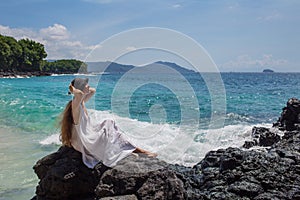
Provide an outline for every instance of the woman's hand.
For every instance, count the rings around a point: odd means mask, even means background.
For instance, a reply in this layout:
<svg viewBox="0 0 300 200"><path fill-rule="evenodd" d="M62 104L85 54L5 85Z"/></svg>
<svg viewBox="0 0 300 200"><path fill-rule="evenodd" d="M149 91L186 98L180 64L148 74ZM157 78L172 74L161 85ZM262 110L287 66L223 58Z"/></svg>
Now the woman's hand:
<svg viewBox="0 0 300 200"><path fill-rule="evenodd" d="M89 91L89 93L95 93L96 91L96 89L95 88L91 88L90 86Z"/></svg>
<svg viewBox="0 0 300 200"><path fill-rule="evenodd" d="M69 88L70 92L74 94L74 95L79 94L83 95L83 92L80 90L75 88L74 86L70 85L69 84Z"/></svg>
<svg viewBox="0 0 300 200"><path fill-rule="evenodd" d="M74 88L70 83L69 88L69 90L72 94L74 89L72 88Z"/></svg>
<svg viewBox="0 0 300 200"><path fill-rule="evenodd" d="M95 88L91 88L90 86L89 91L89 92L84 98L84 102L86 102L95 94L96 90Z"/></svg>

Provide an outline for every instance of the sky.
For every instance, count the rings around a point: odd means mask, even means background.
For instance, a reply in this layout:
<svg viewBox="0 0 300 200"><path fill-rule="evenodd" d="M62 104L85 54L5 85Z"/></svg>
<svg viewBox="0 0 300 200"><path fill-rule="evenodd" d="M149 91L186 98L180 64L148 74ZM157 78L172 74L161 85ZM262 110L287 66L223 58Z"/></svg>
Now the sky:
<svg viewBox="0 0 300 200"><path fill-rule="evenodd" d="M2 0L0 6L0 34L14 37L18 39L23 38L32 39L44 44L48 55L46 59L77 59L84 60L91 50L99 47L102 42L118 34L132 29L148 27L155 27L173 30L190 38L202 46L217 66L220 71L231 72L259 72L267 68L280 72L300 72L300 58L299 54L300 42L300 0L262 0L258 1L248 0L153 0L22 0ZM125 64L143 64L142 58L147 54L147 50L143 55L137 54L139 59L123 59ZM172 57L162 56L160 60L177 62ZM127 50L134 50L134 47L128 46Z"/></svg>

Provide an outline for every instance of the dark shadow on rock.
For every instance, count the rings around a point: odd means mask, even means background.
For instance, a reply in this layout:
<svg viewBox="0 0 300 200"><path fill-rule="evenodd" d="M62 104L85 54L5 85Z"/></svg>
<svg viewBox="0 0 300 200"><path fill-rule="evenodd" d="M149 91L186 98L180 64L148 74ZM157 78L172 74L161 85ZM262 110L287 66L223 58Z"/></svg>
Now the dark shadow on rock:
<svg viewBox="0 0 300 200"><path fill-rule="evenodd" d="M252 130L252 141L245 141L243 147L248 149L254 146L258 146L265 147L271 146L279 141L280 141L280 136L276 133L271 132L270 129L263 127L253 127Z"/></svg>

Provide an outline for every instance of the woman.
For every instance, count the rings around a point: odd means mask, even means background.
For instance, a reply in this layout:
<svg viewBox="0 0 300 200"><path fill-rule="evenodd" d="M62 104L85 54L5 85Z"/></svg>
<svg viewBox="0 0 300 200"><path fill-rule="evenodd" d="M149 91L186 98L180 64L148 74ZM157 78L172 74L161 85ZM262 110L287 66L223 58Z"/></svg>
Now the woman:
<svg viewBox="0 0 300 200"><path fill-rule="evenodd" d="M96 90L88 85L88 79L76 78L71 83L69 87L70 92L74 95L73 99L67 105L63 113L63 118L61 122L61 140L64 145L71 147L82 153L83 162L90 168L93 168L100 160L105 166L112 167L116 165L118 161L124 158L133 152L136 153L142 153L152 157L158 155L134 146L128 141L127 141L118 128L113 120L105 120L101 123L96 125L91 124L89 116L85 106L85 103L94 95Z"/></svg>

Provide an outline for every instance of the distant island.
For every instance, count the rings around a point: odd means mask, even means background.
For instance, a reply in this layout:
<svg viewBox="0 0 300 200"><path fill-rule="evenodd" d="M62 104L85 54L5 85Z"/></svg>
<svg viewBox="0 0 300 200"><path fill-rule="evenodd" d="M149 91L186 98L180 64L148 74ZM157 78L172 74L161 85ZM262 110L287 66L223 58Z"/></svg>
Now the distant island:
<svg viewBox="0 0 300 200"><path fill-rule="evenodd" d="M88 73L96 73L122 74L134 69L136 69L131 73L157 73L159 70L159 73L174 73L178 72L182 74L193 73L195 73L195 71L182 67L176 64L177 63L159 61L143 66L139 67L132 65L127 65L121 64L114 62L107 61L105 62L86 62L88 71Z"/></svg>
<svg viewBox="0 0 300 200"><path fill-rule="evenodd" d="M270 69L264 69L263 72L266 73L273 73L274 71Z"/></svg>

